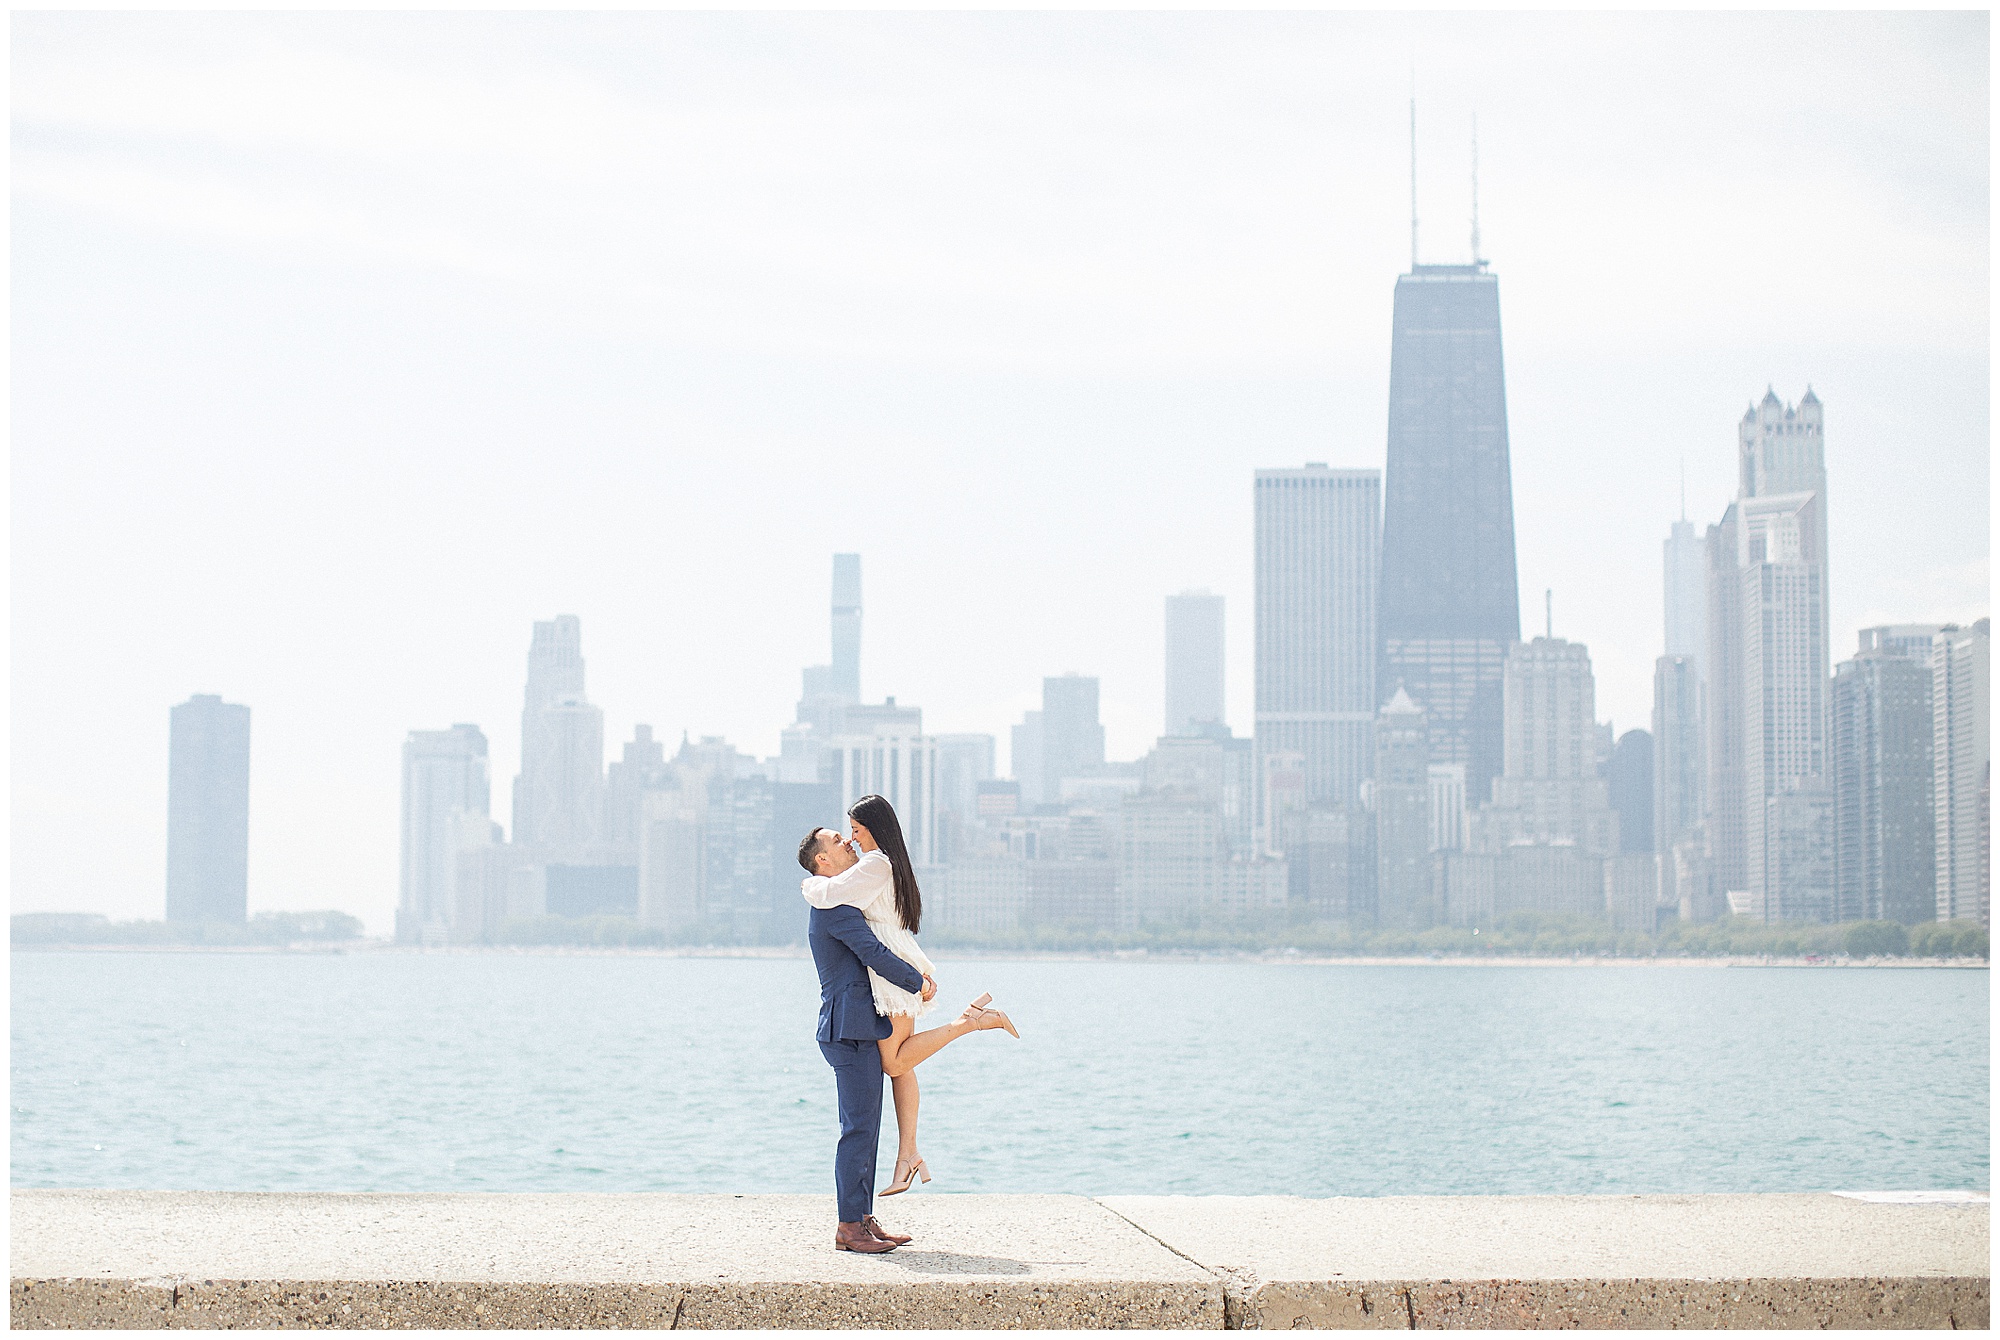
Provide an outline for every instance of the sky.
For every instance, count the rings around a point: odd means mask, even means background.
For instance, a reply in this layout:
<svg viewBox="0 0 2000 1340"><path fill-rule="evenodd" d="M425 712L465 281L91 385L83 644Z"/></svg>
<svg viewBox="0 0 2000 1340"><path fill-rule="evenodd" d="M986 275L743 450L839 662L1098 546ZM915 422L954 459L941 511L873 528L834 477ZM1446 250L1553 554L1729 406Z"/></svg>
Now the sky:
<svg viewBox="0 0 2000 1340"><path fill-rule="evenodd" d="M1662 639L1661 542L1679 515L1715 522L1734 491L1735 423L1766 390L1825 401L1834 658L1873 623L1969 620L1989 612L1989 40L1986 14L734 13L17 13L12 16L12 908L159 918L164 905L168 707L202 691L253 707L250 909L344 908L386 932L396 902L400 745L407 731L473 721L490 739L495 817L506 823L531 623L575 613L611 755L638 723L774 754L807 666L827 660L830 554L863 554L863 695L922 706L927 730L998 735L1037 704L1044 674L1099 675L1110 756L1137 758L1161 731L1163 597L1193 587L1227 597L1229 719L1252 729L1251 475L1258 467L1383 464L1392 287L1410 263L1410 94L1415 91L1419 256L1429 264L1468 257L1476 116L1481 247L1500 281L1523 623L1590 646L1600 719L1643 728Z"/></svg>

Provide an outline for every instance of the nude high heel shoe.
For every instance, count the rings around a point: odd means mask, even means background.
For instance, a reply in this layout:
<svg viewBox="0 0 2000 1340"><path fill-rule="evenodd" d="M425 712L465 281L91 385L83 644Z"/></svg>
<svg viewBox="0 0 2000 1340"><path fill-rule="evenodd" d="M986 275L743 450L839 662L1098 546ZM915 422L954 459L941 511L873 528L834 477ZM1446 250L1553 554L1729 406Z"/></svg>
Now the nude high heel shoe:
<svg viewBox="0 0 2000 1340"><path fill-rule="evenodd" d="M1020 1035L1008 1016L1004 1012L986 1008L992 999L989 993L984 993L967 1007L968 1021L977 1029L982 1030L995 1027L1002 1028L1018 1039ZM988 1023L988 1019L998 1020L998 1023Z"/></svg>
<svg viewBox="0 0 2000 1340"><path fill-rule="evenodd" d="M932 1180L925 1161L920 1157L906 1164L898 1158L896 1165L895 1179L890 1186L877 1193L882 1196L894 1195L908 1190L916 1178L920 1176L922 1181L927 1184Z"/></svg>

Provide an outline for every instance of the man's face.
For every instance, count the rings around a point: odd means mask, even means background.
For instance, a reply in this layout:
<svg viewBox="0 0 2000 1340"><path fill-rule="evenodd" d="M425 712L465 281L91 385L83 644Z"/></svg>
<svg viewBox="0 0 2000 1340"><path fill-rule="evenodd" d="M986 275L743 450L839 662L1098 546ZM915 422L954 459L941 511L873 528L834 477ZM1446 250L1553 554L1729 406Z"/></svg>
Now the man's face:
<svg viewBox="0 0 2000 1340"><path fill-rule="evenodd" d="M814 861L819 874L830 876L838 874L856 864L858 859L838 834L823 828L820 832L820 850Z"/></svg>

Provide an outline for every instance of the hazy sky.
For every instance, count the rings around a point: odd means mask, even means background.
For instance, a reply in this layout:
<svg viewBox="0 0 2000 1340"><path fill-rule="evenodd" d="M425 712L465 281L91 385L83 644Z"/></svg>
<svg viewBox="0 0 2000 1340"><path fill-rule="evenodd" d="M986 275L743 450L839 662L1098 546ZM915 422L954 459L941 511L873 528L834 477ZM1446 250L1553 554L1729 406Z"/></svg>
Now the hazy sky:
<svg viewBox="0 0 2000 1340"><path fill-rule="evenodd" d="M1160 729L1162 596L1195 585L1227 595L1231 724L1251 729L1251 471L1262 466L1383 463L1392 285L1409 263L1407 101L1415 62L1424 260L1466 257L1471 117L1478 113L1483 249L1500 277L1524 628L1554 587L1556 632L1590 645L1602 719L1645 726L1661 632L1660 542L1679 511L1713 522L1733 489L1735 422L1765 387L1826 401L1835 658L1868 623L1973 618L1988 611L1988 28L1985 14L1670 14L15 14L12 18L13 907L162 915L168 706L201 691L253 706L251 908L345 907L385 931L396 899L400 741L409 729L476 721L492 740L495 816L506 822L531 621L575 612L612 754L638 721L774 753L807 664L826 660L829 554L863 553L863 693L921 705L933 731L1007 732L1051 673L1100 675L1111 755L1139 755Z"/></svg>

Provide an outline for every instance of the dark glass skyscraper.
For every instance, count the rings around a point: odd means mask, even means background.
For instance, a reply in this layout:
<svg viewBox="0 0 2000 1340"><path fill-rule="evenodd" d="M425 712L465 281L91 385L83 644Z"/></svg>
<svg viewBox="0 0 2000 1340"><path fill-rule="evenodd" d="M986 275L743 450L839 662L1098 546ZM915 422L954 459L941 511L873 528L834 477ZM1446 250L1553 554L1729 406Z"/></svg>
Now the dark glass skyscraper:
<svg viewBox="0 0 2000 1340"><path fill-rule="evenodd" d="M1480 265L1418 265L1398 279L1395 293L1379 612L1381 651L1376 693L1386 699L1403 687L1428 717L1430 761L1466 765L1468 803L1484 803L1502 766L1502 680L1505 657L1520 633L1497 278Z"/></svg>

